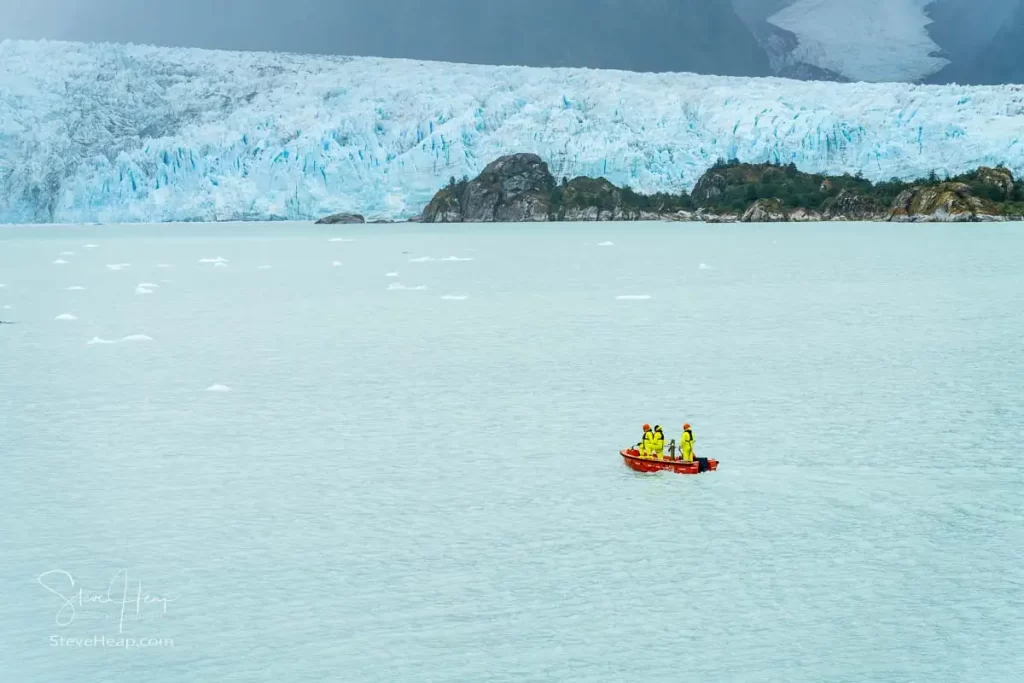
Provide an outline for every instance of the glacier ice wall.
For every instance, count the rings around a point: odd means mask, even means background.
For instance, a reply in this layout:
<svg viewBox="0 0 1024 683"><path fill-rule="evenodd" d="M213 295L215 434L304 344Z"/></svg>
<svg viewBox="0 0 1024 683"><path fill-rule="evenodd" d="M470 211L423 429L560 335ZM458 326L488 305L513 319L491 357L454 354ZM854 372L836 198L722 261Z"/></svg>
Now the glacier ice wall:
<svg viewBox="0 0 1024 683"><path fill-rule="evenodd" d="M1024 173L1024 86L972 87L826 83L588 70L472 66L369 58L348 58L46 42L0 42L0 222L116 222L312 218L336 211L358 211L376 219L414 216L450 176L474 175L500 154L528 150L548 159L556 176L600 175L643 191L688 189L717 157L798 164L802 170L835 173L859 171L873 179L921 177L931 171L955 173L982 165L1003 164Z"/></svg>

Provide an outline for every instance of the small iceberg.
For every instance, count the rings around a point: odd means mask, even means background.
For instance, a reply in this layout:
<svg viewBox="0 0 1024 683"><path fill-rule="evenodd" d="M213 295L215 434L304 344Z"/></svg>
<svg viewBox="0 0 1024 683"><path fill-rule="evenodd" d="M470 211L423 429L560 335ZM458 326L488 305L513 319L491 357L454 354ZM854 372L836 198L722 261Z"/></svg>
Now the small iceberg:
<svg viewBox="0 0 1024 683"><path fill-rule="evenodd" d="M267 270L272 269L272 265L261 265L257 267L257 269L262 270Z"/></svg>
<svg viewBox="0 0 1024 683"><path fill-rule="evenodd" d="M395 272L390 272L385 274L385 277L391 278L395 278L399 277L399 273Z"/></svg>
<svg viewBox="0 0 1024 683"><path fill-rule="evenodd" d="M226 262L218 262L214 264L215 267L220 268L224 268L228 267Z"/></svg>
<svg viewBox="0 0 1024 683"><path fill-rule="evenodd" d="M701 270L712 270L711 266L705 263L700 263L699 268Z"/></svg>
<svg viewBox="0 0 1024 683"><path fill-rule="evenodd" d="M600 243L596 246L603 247L610 247L614 246L614 243L610 241L605 241Z"/></svg>
<svg viewBox="0 0 1024 683"><path fill-rule="evenodd" d="M199 260L199 263L210 263L217 264L226 263L229 261L219 256L215 258L203 258Z"/></svg>
<svg viewBox="0 0 1024 683"><path fill-rule="evenodd" d="M441 261L448 262L461 262L472 261L475 260L471 257L465 257L461 258L456 256L451 256L440 259Z"/></svg>
<svg viewBox="0 0 1024 683"><path fill-rule="evenodd" d="M115 344L115 341L103 339L98 337L94 337L87 342L88 345L104 345Z"/></svg>
<svg viewBox="0 0 1024 683"><path fill-rule="evenodd" d="M423 285L415 286L407 286L400 283L392 283L386 288L390 291L422 291L427 289L427 287Z"/></svg>
<svg viewBox="0 0 1024 683"><path fill-rule="evenodd" d="M56 316L54 320L61 321L72 321L77 320L77 317L71 314L66 313Z"/></svg>
<svg viewBox="0 0 1024 683"><path fill-rule="evenodd" d="M71 251L63 251L65 252L61 252L60 256L71 256L75 255L75 252Z"/></svg>
<svg viewBox="0 0 1024 683"><path fill-rule="evenodd" d="M339 261L333 261L332 263L332 267L338 267L342 266L342 263Z"/></svg>
<svg viewBox="0 0 1024 683"><path fill-rule="evenodd" d="M648 300L652 298L650 295L621 295L616 297L616 299L621 301L632 300Z"/></svg>
<svg viewBox="0 0 1024 683"><path fill-rule="evenodd" d="M206 391L211 392L230 392L231 388L225 385L217 384L207 387Z"/></svg>
<svg viewBox="0 0 1024 683"><path fill-rule="evenodd" d="M66 289L69 291L82 291L86 289L84 286L74 285L76 286L70 286Z"/></svg>
<svg viewBox="0 0 1024 683"><path fill-rule="evenodd" d="M143 282L144 283L139 283L137 286L139 287L152 289L159 288L159 285L153 283Z"/></svg>
<svg viewBox="0 0 1024 683"><path fill-rule="evenodd" d="M95 244L86 244L82 247L89 249L96 248L99 246Z"/></svg>
<svg viewBox="0 0 1024 683"><path fill-rule="evenodd" d="M453 301L461 301L465 300L469 298L468 296L460 295L445 295L441 297L442 300Z"/></svg>
<svg viewBox="0 0 1024 683"><path fill-rule="evenodd" d="M61 258L55 259L52 263L56 265L61 265L66 264L69 262Z"/></svg>
<svg viewBox="0 0 1024 683"><path fill-rule="evenodd" d="M347 242L351 242L354 240L350 239L344 238L339 238L335 237L337 238L332 238L328 240L329 242L338 243Z"/></svg>
<svg viewBox="0 0 1024 683"><path fill-rule="evenodd" d="M409 259L409 263L424 263L429 262L433 260L430 256L424 256L420 257Z"/></svg>
<svg viewBox="0 0 1024 683"><path fill-rule="evenodd" d="M136 294L144 295L153 293L153 290L142 286L138 286L135 290Z"/></svg>
<svg viewBox="0 0 1024 683"><path fill-rule="evenodd" d="M150 341L154 341L151 337L141 334L131 335L125 337L120 340L123 342L131 342Z"/></svg>
<svg viewBox="0 0 1024 683"><path fill-rule="evenodd" d="M108 264L106 267L110 270L114 271L118 271L130 266L132 264L125 263L120 264Z"/></svg>
<svg viewBox="0 0 1024 683"><path fill-rule="evenodd" d="M11 310L13 306L9 305L4 305L2 308L5 310Z"/></svg>

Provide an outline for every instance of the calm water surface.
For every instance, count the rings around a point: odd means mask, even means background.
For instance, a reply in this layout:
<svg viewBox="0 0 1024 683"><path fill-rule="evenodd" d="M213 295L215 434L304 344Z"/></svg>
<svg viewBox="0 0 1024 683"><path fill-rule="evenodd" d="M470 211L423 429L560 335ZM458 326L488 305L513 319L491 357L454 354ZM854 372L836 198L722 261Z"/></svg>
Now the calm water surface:
<svg viewBox="0 0 1024 683"><path fill-rule="evenodd" d="M1024 232L1020 225L922 226L857 225L314 226L293 224L0 228L0 318L18 323L0 327L3 476L0 480L0 679L13 682L174 681L601 682L646 681L1020 681L1024 673ZM694 424L698 454L721 460L719 472L698 477L631 474L616 454L650 421L675 439L684 420Z"/></svg>

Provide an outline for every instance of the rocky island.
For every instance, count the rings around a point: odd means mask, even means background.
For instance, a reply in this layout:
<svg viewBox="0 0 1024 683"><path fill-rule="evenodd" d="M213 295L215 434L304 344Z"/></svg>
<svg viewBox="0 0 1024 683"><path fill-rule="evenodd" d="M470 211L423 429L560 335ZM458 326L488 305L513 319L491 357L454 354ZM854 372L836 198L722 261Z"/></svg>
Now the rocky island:
<svg viewBox="0 0 1024 683"><path fill-rule="evenodd" d="M875 184L859 175L828 176L801 172L795 165L751 164L721 160L701 176L691 193L644 195L601 178L580 177L556 181L545 162L536 154L520 153L501 157L487 166L475 179L449 180L414 221L429 223L464 222L584 221L657 220L723 222L836 221L957 222L1021 220L1024 215L1024 188L1007 168L983 168L952 178L939 179L936 175L910 183L896 179Z"/></svg>

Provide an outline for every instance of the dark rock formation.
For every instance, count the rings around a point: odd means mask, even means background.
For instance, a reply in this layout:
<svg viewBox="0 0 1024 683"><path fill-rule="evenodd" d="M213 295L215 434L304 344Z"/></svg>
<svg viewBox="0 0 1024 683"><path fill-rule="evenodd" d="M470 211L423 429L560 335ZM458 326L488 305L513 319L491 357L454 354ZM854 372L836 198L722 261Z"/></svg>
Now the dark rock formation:
<svg viewBox="0 0 1024 683"><path fill-rule="evenodd" d="M885 214L883 209L874 198L858 194L844 188L834 197L830 197L824 201L822 216L828 220L850 220L854 221L869 220L875 220Z"/></svg>
<svg viewBox="0 0 1024 683"><path fill-rule="evenodd" d="M1005 220L1000 214L999 210L991 201L974 196L971 189L967 184L959 182L947 182L934 186L919 186L904 191L896 199L888 215L888 220L898 222L971 222Z"/></svg>
<svg viewBox="0 0 1024 683"><path fill-rule="evenodd" d="M322 218L315 223L318 224L325 224L329 225L338 224L362 224L366 222L364 216L352 213L338 213Z"/></svg>

